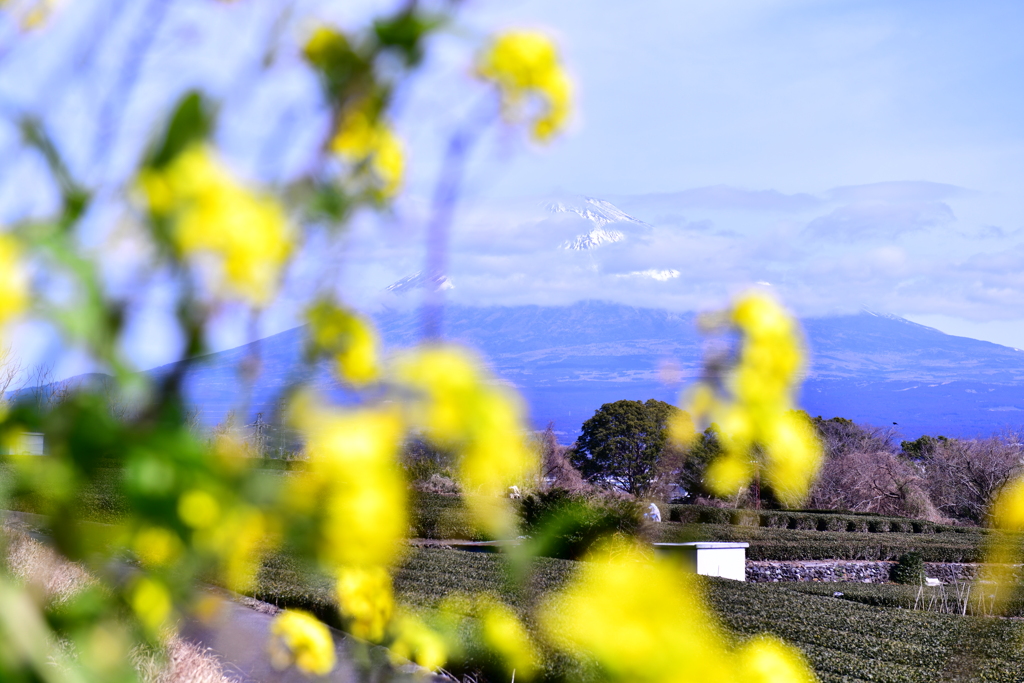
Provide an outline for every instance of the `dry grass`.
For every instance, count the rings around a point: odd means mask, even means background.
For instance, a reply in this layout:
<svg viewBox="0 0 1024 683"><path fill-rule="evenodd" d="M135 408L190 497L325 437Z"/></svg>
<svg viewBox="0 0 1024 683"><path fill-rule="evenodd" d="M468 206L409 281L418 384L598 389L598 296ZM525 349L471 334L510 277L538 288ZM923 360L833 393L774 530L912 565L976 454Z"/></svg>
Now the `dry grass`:
<svg viewBox="0 0 1024 683"><path fill-rule="evenodd" d="M34 539L19 526L6 521L0 528L0 532L6 541L6 564L12 575L22 580L45 602L52 605L64 602L88 587L96 585L96 580L83 567L64 558L50 547ZM144 683L235 683L239 678L225 672L219 658L207 648L171 635L160 650L139 647L132 652L132 662Z"/></svg>
<svg viewBox="0 0 1024 683"><path fill-rule="evenodd" d="M47 603L58 604L66 601L84 589L96 584L95 580L84 568L63 558L50 547L34 539L26 533L8 524L4 524L1 530L7 541L6 554L6 563L12 574L33 588Z"/></svg>
<svg viewBox="0 0 1024 683"><path fill-rule="evenodd" d="M208 649L173 635L165 645L163 653L138 648L132 655L133 663L145 683L233 683L240 679L225 672L219 658Z"/></svg>

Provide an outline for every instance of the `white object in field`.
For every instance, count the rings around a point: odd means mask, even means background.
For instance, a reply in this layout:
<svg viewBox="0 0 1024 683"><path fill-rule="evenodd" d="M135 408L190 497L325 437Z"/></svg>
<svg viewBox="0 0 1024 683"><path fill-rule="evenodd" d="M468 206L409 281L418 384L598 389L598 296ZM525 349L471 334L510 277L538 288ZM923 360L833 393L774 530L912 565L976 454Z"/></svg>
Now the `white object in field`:
<svg viewBox="0 0 1024 683"><path fill-rule="evenodd" d="M642 516L647 520L655 522L661 522L662 520L661 514L659 509L657 505L652 502L649 506L648 511Z"/></svg>
<svg viewBox="0 0 1024 683"><path fill-rule="evenodd" d="M745 542L690 542L688 543L657 543L653 544L657 551L680 556L686 568L700 575L720 577L740 581L745 581L746 548L750 545Z"/></svg>
<svg viewBox="0 0 1024 683"><path fill-rule="evenodd" d="M9 455L44 455L44 436L42 433L28 432L20 432L13 436L5 445L4 451Z"/></svg>
<svg viewBox="0 0 1024 683"><path fill-rule="evenodd" d="M509 495L508 493L510 499L521 499L521 493L519 488L515 485L509 487Z"/></svg>
<svg viewBox="0 0 1024 683"><path fill-rule="evenodd" d="M941 581L937 578L925 578L925 586L937 586L941 585Z"/></svg>

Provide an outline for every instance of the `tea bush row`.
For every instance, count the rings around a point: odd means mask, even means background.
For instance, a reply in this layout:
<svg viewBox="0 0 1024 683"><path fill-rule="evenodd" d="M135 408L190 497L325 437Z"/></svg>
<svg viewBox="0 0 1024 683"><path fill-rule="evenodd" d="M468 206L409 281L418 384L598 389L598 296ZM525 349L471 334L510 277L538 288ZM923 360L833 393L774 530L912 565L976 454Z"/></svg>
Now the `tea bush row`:
<svg viewBox="0 0 1024 683"><path fill-rule="evenodd" d="M787 561L810 560L898 560L904 553L919 552L924 562L976 562L982 559L985 536L973 534L885 534L809 531L714 524L689 525L676 523L662 523L652 530L657 542L726 541L741 541L749 543L746 559Z"/></svg>
<svg viewBox="0 0 1024 683"><path fill-rule="evenodd" d="M823 682L868 680L895 683L932 682L952 678L956 680L1020 681L1024 660L1016 644L1024 634L1024 625L1017 621L954 616L867 605L831 597L831 591L846 589L847 584L797 584L749 584L710 579L707 583L709 600L727 626L738 634L754 634L766 631L787 639L805 652ZM884 589L910 590L903 586L865 586L862 591L881 594ZM828 591L827 596L807 594L789 589L791 585L807 590Z"/></svg>
<svg viewBox="0 0 1024 683"><path fill-rule="evenodd" d="M429 539L454 539L487 540L474 529L460 496L453 496L421 492L414 494L410 511L411 537Z"/></svg>
<svg viewBox="0 0 1024 683"><path fill-rule="evenodd" d="M670 505L669 510L670 521L694 524L729 524L739 526L815 531L865 533L904 533L927 534L952 533L970 534L982 531L976 528L943 525L932 522L898 517L887 517L857 513L836 513L824 511L792 511L728 509L696 505Z"/></svg>

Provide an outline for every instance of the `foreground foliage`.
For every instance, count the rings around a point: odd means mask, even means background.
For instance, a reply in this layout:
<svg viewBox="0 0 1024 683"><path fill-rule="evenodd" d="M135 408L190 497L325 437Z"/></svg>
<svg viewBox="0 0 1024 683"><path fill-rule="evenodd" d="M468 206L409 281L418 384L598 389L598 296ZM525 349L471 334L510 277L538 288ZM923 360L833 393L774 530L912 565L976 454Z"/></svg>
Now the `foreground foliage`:
<svg viewBox="0 0 1024 683"><path fill-rule="evenodd" d="M266 558L287 558L304 575L321 577L315 596L276 616L265 648L273 665L317 677L333 670L336 654L324 620L341 626L367 647L380 645L429 669L465 660L496 680L527 679L542 669L542 651L583 664L566 676L615 681L805 681L811 676L799 652L772 637L732 642L701 602L699 585L628 538L594 544L588 564L561 589L515 609L486 591L450 595L429 615L396 603L394 579L413 523L401 445L417 438L451 457L450 468L464 494L457 521L476 535L510 539L519 520L504 493L537 477L539 462L526 428L523 402L466 350L440 343L442 303L437 292L427 293L423 345L386 357L371 322L347 305L339 281L325 278L295 300L281 293L303 271L302 252L330 253L356 213L386 210L403 188L407 156L390 111L459 4L401 3L352 30L298 2L261 7L278 15L258 40L223 44L251 52L253 72L266 76L280 60L294 67L288 78L319 84L319 97L300 118L291 102L260 144L290 158L287 141L302 139L305 150L296 171L248 175L217 142L232 137L217 112L265 83L226 88L226 103L198 90L172 93L158 120L132 122L136 130L148 126L148 144L118 145L137 79L156 52L176 53L159 22L177 3L146 4L130 58L99 118L69 132L45 113L5 109L28 152L45 166L49 207L0 230L0 344L34 325L54 332L56 354L72 353L112 376L106 387L60 391L55 400L21 399L0 407L0 445L9 453L0 503L38 512L56 552L86 568L96 582L56 611L21 581L0 568L0 679L16 681L131 681L138 676L129 653L166 637L185 616L210 617L207 585L215 583L237 592L258 592ZM300 311L309 328L305 357L311 367L330 367L349 400L325 397L303 371L291 378L277 417L301 443L304 464L273 476L230 429L200 435L185 404L183 386L189 368L225 320L246 321L253 336L276 304ZM727 410L723 472L761 453L764 467L742 467L735 484L759 468L785 498L805 493L816 465L784 402L793 393L800 356L792 319L779 304L759 293L740 296L724 317L737 336L736 358L720 366L736 395L703 402L702 414ZM484 126L500 121L523 125L536 142L550 141L565 129L573 108L572 84L554 41L538 30L508 30L477 41L466 65L476 77L481 111L456 129L446 149L428 231L427 282L442 282L450 223L469 146ZM132 324L148 329L153 310L181 360L164 373L140 374L128 352ZM25 3L0 3L2 40L19 41L16 27L45 31L45 14L24 17ZM255 343L239 367L239 412L248 420L261 358ZM509 553L509 582L530 594L533 560L526 544ZM99 63L109 36L90 36L69 60L76 65ZM240 12L250 3L199 3L188 12ZM38 432L45 436L46 455L30 455L22 444ZM615 637L625 624L631 638Z"/></svg>

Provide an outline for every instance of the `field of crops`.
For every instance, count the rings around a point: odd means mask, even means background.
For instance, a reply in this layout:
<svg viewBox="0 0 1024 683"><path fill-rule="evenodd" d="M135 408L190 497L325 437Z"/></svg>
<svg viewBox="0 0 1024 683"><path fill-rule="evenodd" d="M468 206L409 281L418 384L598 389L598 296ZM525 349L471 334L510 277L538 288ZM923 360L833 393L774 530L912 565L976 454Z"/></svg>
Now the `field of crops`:
<svg viewBox="0 0 1024 683"><path fill-rule="evenodd" d="M1024 628L1020 621L912 611L895 607L911 597L913 589L901 586L868 586L837 584L750 584L707 578L704 582L709 602L727 628L739 639L762 632L773 633L799 646L809 657L823 683L867 681L894 683L934 682L939 680L988 681L1024 681L1024 653L1021 648ZM529 603L565 583L577 562L541 558L530 587L518 589L510 579L500 555L434 548L413 548L396 576L396 590L402 603L414 609L429 609L452 593L487 591L524 614ZM257 597L279 604L301 606L333 619L335 612L330 579L300 569L279 558L264 569ZM581 664L547 652L546 675L556 678ZM831 596L837 589L845 593L840 599Z"/></svg>
<svg viewBox="0 0 1024 683"><path fill-rule="evenodd" d="M931 682L942 680L975 681L1024 681L1024 653L1020 647L1024 626L1017 620L939 614L863 604L828 595L812 595L798 589L806 584L749 584L714 580L709 582L710 601L726 625L736 633L749 634L765 631L773 633L796 644L806 653L824 683L843 681L874 681L894 683ZM841 584L828 584L832 591L841 589Z"/></svg>
<svg viewBox="0 0 1024 683"><path fill-rule="evenodd" d="M824 683L844 681L874 681L908 683L952 680L975 681L1024 681L1024 621L911 611L917 588L891 585L793 583L789 584L749 584L711 579L704 581L709 603L738 640L762 632L774 633L797 645L806 653ZM652 525L646 531L652 541L743 540L750 543L750 559L894 559L911 550L920 551L926 561L977 561L990 532L979 529L941 526L909 520L845 514L773 512L748 513L686 506L669 512L678 521ZM443 548L411 547L394 580L399 601L409 609L429 611L451 593L489 592L525 616L532 603L565 583L578 563L566 560L540 558L528 586L512 581L500 555L471 553ZM332 579L279 554L264 564L255 596L282 606L302 607L337 625ZM413 534L421 538L474 538L458 498L424 494L416 497L410 520ZM84 514L95 521L116 522L123 505L116 493L116 476L114 471L89 493ZM553 680L579 673L581 663L546 649L544 677ZM1014 614L1024 614L1024 602L1017 602ZM33 500L21 500L21 507L32 510Z"/></svg>

